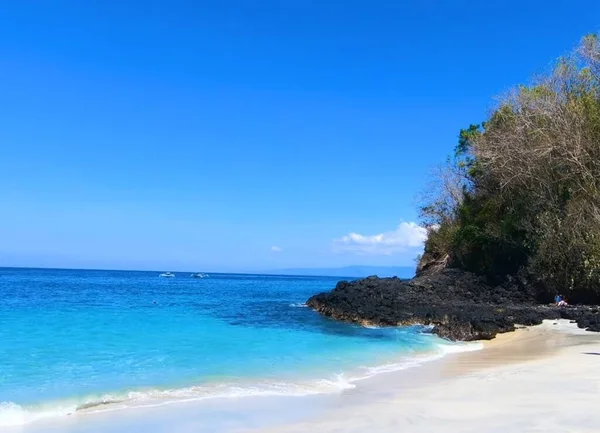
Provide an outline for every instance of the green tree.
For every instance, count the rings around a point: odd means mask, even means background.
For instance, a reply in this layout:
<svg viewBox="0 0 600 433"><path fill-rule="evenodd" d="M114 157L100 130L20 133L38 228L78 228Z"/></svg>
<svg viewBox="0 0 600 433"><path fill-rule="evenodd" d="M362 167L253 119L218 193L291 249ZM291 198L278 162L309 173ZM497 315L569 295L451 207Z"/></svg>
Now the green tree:
<svg viewBox="0 0 600 433"><path fill-rule="evenodd" d="M444 265L455 266L498 279L523 271L549 290L571 291L575 298L590 299L600 292L600 44L597 35L588 35L570 56L560 59L552 71L535 79L531 85L515 87L500 99L497 106L486 121L460 131L454 155L438 174L436 187L429 188L420 208L422 221L431 229L422 260L443 260Z"/></svg>

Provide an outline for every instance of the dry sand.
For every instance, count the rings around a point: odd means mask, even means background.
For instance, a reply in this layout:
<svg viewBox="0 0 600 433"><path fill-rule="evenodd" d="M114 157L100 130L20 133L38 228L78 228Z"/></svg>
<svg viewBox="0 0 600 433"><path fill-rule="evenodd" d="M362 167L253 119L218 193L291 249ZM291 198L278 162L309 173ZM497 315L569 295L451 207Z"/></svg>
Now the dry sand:
<svg viewBox="0 0 600 433"><path fill-rule="evenodd" d="M567 322L546 322L538 327L520 329L516 332L502 335L485 345L485 350L454 355L413 372L401 372L395 375L385 375L358 388L337 406L318 418L261 432L301 433L368 433L436 433L519 433L530 432L545 433L600 433L600 335L578 330Z"/></svg>

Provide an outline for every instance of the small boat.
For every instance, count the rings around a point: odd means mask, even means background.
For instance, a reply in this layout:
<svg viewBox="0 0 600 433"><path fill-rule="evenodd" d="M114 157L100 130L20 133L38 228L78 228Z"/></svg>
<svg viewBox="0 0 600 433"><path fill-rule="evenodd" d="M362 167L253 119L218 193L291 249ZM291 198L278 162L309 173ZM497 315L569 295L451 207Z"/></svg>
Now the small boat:
<svg viewBox="0 0 600 433"><path fill-rule="evenodd" d="M193 278L207 278L209 276L208 274L196 273L192 273L190 276Z"/></svg>
<svg viewBox="0 0 600 433"><path fill-rule="evenodd" d="M170 272L165 272L167 273L163 273L159 275L161 277L172 278L176 276L174 274Z"/></svg>

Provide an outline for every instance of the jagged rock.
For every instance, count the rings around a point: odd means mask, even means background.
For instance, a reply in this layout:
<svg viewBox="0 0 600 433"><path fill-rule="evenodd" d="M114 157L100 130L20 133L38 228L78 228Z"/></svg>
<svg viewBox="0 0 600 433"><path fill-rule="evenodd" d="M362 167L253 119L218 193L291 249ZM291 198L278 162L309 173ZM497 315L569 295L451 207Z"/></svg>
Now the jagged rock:
<svg viewBox="0 0 600 433"><path fill-rule="evenodd" d="M434 333L444 338L464 341L494 338L497 333L512 331L516 325L533 325L541 323L545 319L556 319L561 318L577 320L578 326L600 332L600 313L597 307L575 307L561 308L541 303L541 294L518 278L508 279L498 286L491 287L484 278L468 272L447 268L435 273L426 273L408 281L395 278L384 278L370 277L352 282L340 281L331 292L318 294L309 299L306 304L324 315L344 321L383 326L392 326L418 324L434 325Z"/></svg>

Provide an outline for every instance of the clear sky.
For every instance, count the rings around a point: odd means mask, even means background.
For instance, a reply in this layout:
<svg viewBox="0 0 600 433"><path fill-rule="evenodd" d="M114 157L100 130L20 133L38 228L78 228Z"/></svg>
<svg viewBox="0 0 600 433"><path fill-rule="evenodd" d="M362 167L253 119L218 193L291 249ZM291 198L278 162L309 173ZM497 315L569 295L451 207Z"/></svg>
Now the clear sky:
<svg viewBox="0 0 600 433"><path fill-rule="evenodd" d="M541 71L576 44L582 35L600 29L600 2L433 0L393 1L312 0L165 1L49 1L6 0L0 10L0 266L48 266L171 270L246 271L293 267L412 264L422 238L416 222L415 195L426 184L428 170L453 150L459 128L482 121L495 95Z"/></svg>

